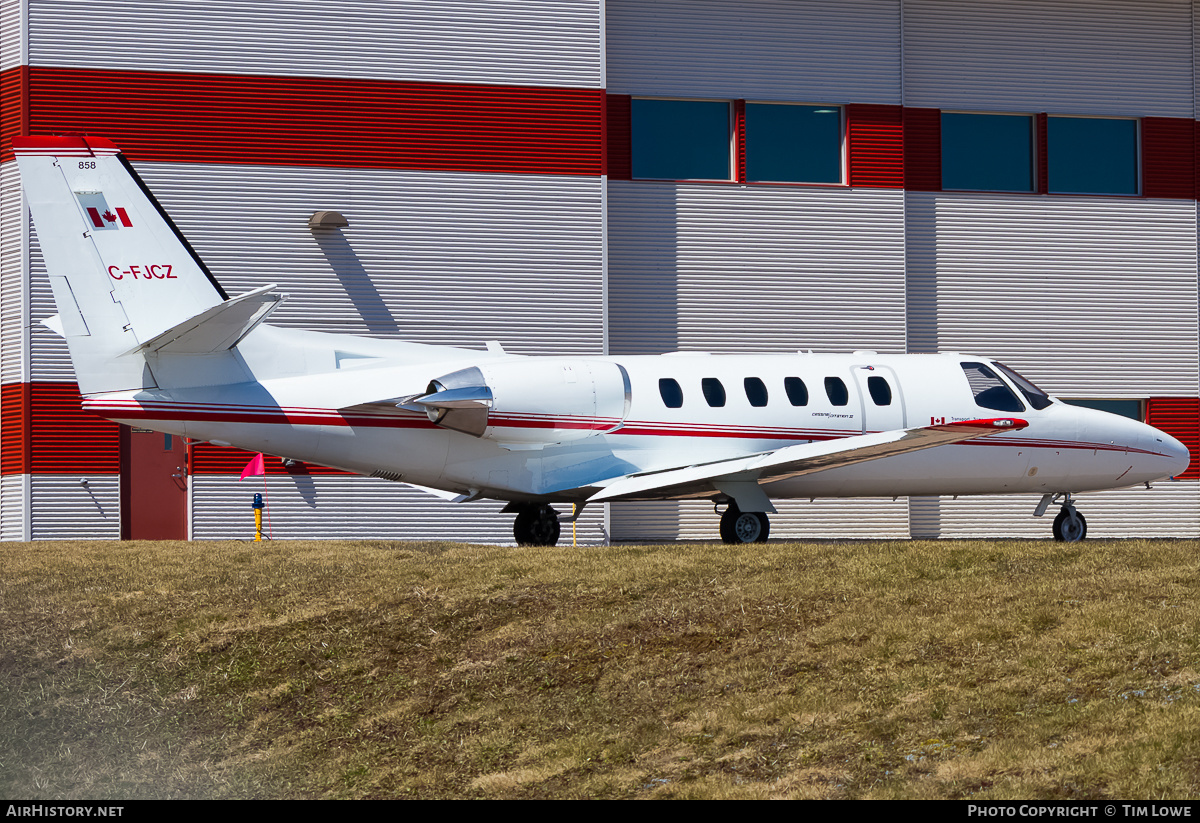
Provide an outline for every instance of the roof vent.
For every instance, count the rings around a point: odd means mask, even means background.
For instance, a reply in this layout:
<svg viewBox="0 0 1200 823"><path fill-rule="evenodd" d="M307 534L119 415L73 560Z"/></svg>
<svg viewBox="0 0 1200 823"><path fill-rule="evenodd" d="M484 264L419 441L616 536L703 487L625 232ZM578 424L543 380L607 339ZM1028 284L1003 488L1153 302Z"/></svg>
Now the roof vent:
<svg viewBox="0 0 1200 823"><path fill-rule="evenodd" d="M308 225L309 229L328 229L349 227L348 221L340 212L334 211L317 211L309 218Z"/></svg>

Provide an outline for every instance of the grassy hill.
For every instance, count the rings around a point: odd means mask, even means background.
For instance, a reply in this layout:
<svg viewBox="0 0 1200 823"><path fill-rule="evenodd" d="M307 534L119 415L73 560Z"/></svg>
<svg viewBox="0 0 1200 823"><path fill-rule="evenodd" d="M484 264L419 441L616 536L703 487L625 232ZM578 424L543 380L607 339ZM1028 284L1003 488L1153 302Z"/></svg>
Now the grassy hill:
<svg viewBox="0 0 1200 823"><path fill-rule="evenodd" d="M1128 540L1063 545L1048 541L915 541L772 543L739 548L716 544L527 548L396 542L163 543L65 542L0 545L0 796L41 799L166 797L413 798L650 797L933 798L1197 798L1200 781L1200 541Z"/></svg>

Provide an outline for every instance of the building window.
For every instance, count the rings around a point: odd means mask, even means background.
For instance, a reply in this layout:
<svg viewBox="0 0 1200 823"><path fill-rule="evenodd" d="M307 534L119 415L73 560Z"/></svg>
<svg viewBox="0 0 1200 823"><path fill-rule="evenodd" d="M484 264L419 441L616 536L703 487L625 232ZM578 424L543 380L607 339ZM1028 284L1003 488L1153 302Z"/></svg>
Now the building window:
<svg viewBox="0 0 1200 823"><path fill-rule="evenodd" d="M942 154L942 188L948 190L975 190L1017 192L1033 192L1035 188L1034 163L1034 117L1026 115L975 114L943 112L941 136Z"/></svg>
<svg viewBox="0 0 1200 823"><path fill-rule="evenodd" d="M702 392L708 404L712 407L723 407L726 402L726 393L724 387L718 379L714 378L704 378L702 381Z"/></svg>
<svg viewBox="0 0 1200 823"><path fill-rule="evenodd" d="M842 111L840 107L784 104L746 103L745 108L745 151L746 177L747 181L821 183L842 183Z"/></svg>
<svg viewBox="0 0 1200 823"><path fill-rule="evenodd" d="M1077 406L1094 409L1130 418L1139 421L1144 421L1143 408L1143 400L1091 399L1063 399L1064 403Z"/></svg>
<svg viewBox="0 0 1200 823"><path fill-rule="evenodd" d="M702 101L633 99L631 103L632 173L633 178L679 180L731 180L730 104L725 101Z"/></svg>
<svg viewBox="0 0 1200 823"><path fill-rule="evenodd" d="M1089 118L1052 116L1047 118L1049 192L1072 194L1114 194L1135 195L1139 193L1138 166L1138 120L1128 119Z"/></svg>

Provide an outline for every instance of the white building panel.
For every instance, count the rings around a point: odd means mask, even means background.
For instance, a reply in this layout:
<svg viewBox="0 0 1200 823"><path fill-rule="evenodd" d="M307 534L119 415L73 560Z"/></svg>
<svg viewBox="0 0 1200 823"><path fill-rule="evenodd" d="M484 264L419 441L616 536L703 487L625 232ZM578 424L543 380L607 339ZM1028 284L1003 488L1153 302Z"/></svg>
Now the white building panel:
<svg viewBox="0 0 1200 823"><path fill-rule="evenodd" d="M774 501L779 513L770 515L770 538L794 540L819 539L895 539L909 537L907 502L905 498L893 499L866 498L857 500L831 499ZM654 501L613 504L611 518L614 541L673 542L677 540L719 540L719 517L710 501L689 500L685 501ZM752 551L750 546L734 547L730 551Z"/></svg>
<svg viewBox="0 0 1200 823"><path fill-rule="evenodd" d="M27 0L0 0L0 71L25 64L26 8Z"/></svg>
<svg viewBox="0 0 1200 823"><path fill-rule="evenodd" d="M1193 481L1158 482L1149 491L1143 487L1084 494L1076 497L1076 505L1087 521L1089 538L1195 537L1200 531L1200 483ZM1037 495L944 498L940 500L940 536L944 538L1020 537L1027 538L1050 538L1053 517L1058 513L1058 506L1051 507L1042 519L1031 516L1038 501Z"/></svg>
<svg viewBox="0 0 1200 823"><path fill-rule="evenodd" d="M267 477L266 498L270 512L264 511L264 536L270 529L275 539L335 539L446 540L513 545L513 514L499 514L505 503L490 501L454 504L401 484L374 477L307 476ZM214 475L192 477L193 539L248 539L254 536L253 495L264 491L262 477L239 482L239 477ZM606 544L603 505L588 508L576 526L575 539L582 544ZM559 546L570 546L573 537L571 524L563 522ZM570 506L558 506L561 515L570 515Z"/></svg>
<svg viewBox="0 0 1200 823"><path fill-rule="evenodd" d="M20 186L16 163L10 162L0 166L0 225L4 226L0 234L0 382L7 383L22 382L29 380L29 343L27 330L30 315L28 307L29 287L26 260L29 226Z"/></svg>
<svg viewBox="0 0 1200 823"><path fill-rule="evenodd" d="M231 296L274 282L291 297L269 320L274 325L478 348L493 338L515 353L599 353L603 345L600 178L583 177L145 163L136 165L145 181ZM40 326L35 332L36 380L72 379L64 342ZM34 249L34 320L54 313L43 265ZM339 211L350 223L344 229L308 229L309 216L323 210Z"/></svg>
<svg viewBox="0 0 1200 823"><path fill-rule="evenodd" d="M1194 201L1104 197L1041 197L968 193L909 193L909 256L911 281L935 289L937 349L997 357L1053 393L1069 397L1142 398L1153 396L1196 396L1200 386L1198 371L1197 239L1196 206Z"/></svg>
<svg viewBox="0 0 1200 823"><path fill-rule="evenodd" d="M30 9L30 65L157 71L173 71L582 87L600 87L600 17L598 0L522 0L429 0L381 3L370 0L299 0L282 4L265 0L136 0L114 3L85 0L27 0Z"/></svg>
<svg viewBox="0 0 1200 823"><path fill-rule="evenodd" d="M1147 0L1135 3L1112 0L1009 0L999 3L988 0L904 0L904 103L909 106L957 109L1118 115L1192 117L1194 112L1192 40L1192 3L1188 0Z"/></svg>
<svg viewBox="0 0 1200 823"><path fill-rule="evenodd" d="M804 0L754 0L733 3L722 0L609 0L606 4L607 87L610 92L625 94L823 102L900 103L900 14L897 0Z"/></svg>
<svg viewBox="0 0 1200 823"><path fill-rule="evenodd" d="M29 518L30 512L30 474L11 474L0 477L0 541L27 541L31 539Z"/></svg>
<svg viewBox="0 0 1200 823"><path fill-rule="evenodd" d="M54 474L30 475L30 492L32 501L31 540L64 539L107 539L116 540L120 538L119 476L115 475L91 475L84 477L77 475Z"/></svg>
<svg viewBox="0 0 1200 823"><path fill-rule="evenodd" d="M613 353L655 353L677 350L736 352L852 351L858 348L900 353L905 349L903 193L891 190L653 183L609 181L610 348Z"/></svg>

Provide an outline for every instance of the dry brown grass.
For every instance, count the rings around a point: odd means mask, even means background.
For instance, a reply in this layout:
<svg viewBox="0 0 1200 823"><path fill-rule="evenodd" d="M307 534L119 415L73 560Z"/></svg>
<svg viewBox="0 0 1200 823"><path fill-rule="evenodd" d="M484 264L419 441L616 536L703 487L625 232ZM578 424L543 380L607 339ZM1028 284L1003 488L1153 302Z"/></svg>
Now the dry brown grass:
<svg viewBox="0 0 1200 823"><path fill-rule="evenodd" d="M44 543L0 545L0 796L37 798L236 797L459 797L1194 798L1200 795L1200 542L1133 539L1066 546L1048 541L928 541L777 543L740 549L714 544L533 549L401 542Z"/></svg>

